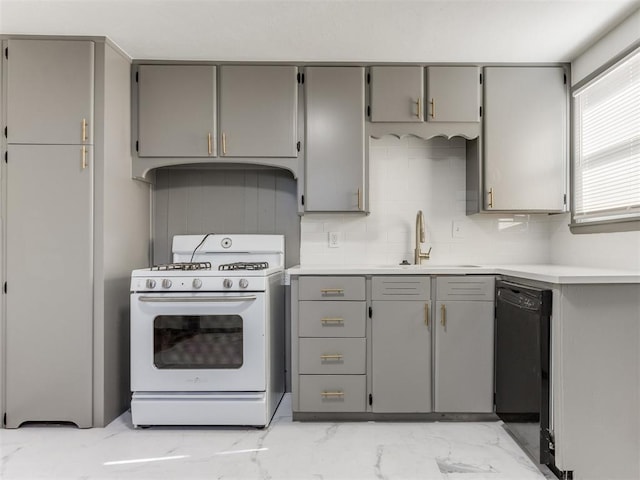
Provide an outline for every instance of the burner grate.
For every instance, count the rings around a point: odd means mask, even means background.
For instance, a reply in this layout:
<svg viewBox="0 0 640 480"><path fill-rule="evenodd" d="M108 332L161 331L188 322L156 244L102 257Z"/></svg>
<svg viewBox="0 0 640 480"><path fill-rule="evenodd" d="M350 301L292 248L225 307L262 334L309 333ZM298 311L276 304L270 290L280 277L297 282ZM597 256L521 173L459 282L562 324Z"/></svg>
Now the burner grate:
<svg viewBox="0 0 640 480"><path fill-rule="evenodd" d="M153 271L157 271L180 270L184 271L199 270L211 270L211 262L185 262L183 263L175 263L156 265L152 266L151 269Z"/></svg>
<svg viewBox="0 0 640 480"><path fill-rule="evenodd" d="M263 270L269 268L269 262L234 262L236 263L224 264L219 265L218 270L224 271L227 270Z"/></svg>

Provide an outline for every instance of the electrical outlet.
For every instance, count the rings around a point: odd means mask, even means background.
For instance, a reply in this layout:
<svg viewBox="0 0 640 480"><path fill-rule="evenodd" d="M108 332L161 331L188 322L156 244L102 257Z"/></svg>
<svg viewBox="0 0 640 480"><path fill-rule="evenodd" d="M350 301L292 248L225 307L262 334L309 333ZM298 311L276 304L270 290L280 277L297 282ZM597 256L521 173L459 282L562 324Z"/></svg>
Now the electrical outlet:
<svg viewBox="0 0 640 480"><path fill-rule="evenodd" d="M329 248L338 248L340 245L340 232L329 232L328 237L328 244Z"/></svg>
<svg viewBox="0 0 640 480"><path fill-rule="evenodd" d="M454 221L456 220L452 221L452 237L455 238L464 238L465 234L465 226L463 222L461 221Z"/></svg>

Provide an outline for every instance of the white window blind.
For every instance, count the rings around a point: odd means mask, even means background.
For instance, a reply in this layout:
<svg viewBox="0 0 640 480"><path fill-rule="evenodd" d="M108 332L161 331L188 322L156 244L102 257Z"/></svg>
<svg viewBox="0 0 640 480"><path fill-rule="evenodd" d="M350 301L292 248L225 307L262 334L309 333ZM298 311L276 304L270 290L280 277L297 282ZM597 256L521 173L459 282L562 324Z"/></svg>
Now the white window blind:
<svg viewBox="0 0 640 480"><path fill-rule="evenodd" d="M574 93L575 121L575 144L573 178L574 197L573 208L573 224L618 220L640 219L640 48L631 54L585 86Z"/></svg>

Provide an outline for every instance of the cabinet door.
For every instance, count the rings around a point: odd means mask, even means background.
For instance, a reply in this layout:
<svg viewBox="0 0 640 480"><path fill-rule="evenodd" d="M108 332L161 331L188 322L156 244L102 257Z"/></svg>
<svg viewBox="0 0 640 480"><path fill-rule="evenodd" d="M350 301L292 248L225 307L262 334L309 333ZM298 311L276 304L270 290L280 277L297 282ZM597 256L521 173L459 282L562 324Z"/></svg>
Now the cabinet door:
<svg viewBox="0 0 640 480"><path fill-rule="evenodd" d="M221 155L229 157L250 157L254 156L273 157L297 157L297 127L297 66L221 66L220 71L220 135Z"/></svg>
<svg viewBox="0 0 640 480"><path fill-rule="evenodd" d="M71 421L82 427L92 426L93 283L92 279L93 223L93 170L90 147L34 145L9 145L7 171L7 247L6 342L6 418L8 427L18 427L23 421ZM82 158L82 148L89 150L85 163Z"/></svg>
<svg viewBox="0 0 640 480"><path fill-rule="evenodd" d="M370 117L372 122L421 122L423 118L424 88L424 80L423 67L417 66L375 66L370 68L371 82L370 90L371 106L371 113Z"/></svg>
<svg viewBox="0 0 640 480"><path fill-rule="evenodd" d="M215 66L185 65L140 65L138 72L138 156L143 157L207 157L216 155L215 134L215 105L216 97Z"/></svg>
<svg viewBox="0 0 640 480"><path fill-rule="evenodd" d="M427 121L432 122L480 122L480 67L468 66L437 66L427 68L427 98L428 104Z"/></svg>
<svg viewBox="0 0 640 480"><path fill-rule="evenodd" d="M9 57L7 61L7 122L8 144L91 144L93 125L94 43L89 41L48 40L8 40Z"/></svg>
<svg viewBox="0 0 640 480"><path fill-rule="evenodd" d="M485 67L484 132L484 168L485 206L486 210L535 211L563 211L565 207L567 140L567 87L564 82L564 69L560 67Z"/></svg>
<svg viewBox="0 0 640 480"><path fill-rule="evenodd" d="M372 407L374 412L431 412L431 324L429 316L430 301L373 301L372 306L372 388L373 403Z"/></svg>
<svg viewBox="0 0 640 480"><path fill-rule="evenodd" d="M360 67L309 67L305 69L306 103L306 166L305 211L364 211L364 69Z"/></svg>
<svg viewBox="0 0 640 480"><path fill-rule="evenodd" d="M493 398L494 322L493 315L494 307L492 302L454 301L440 301L436 303L435 344L435 400L434 411L439 412L493 412Z"/></svg>

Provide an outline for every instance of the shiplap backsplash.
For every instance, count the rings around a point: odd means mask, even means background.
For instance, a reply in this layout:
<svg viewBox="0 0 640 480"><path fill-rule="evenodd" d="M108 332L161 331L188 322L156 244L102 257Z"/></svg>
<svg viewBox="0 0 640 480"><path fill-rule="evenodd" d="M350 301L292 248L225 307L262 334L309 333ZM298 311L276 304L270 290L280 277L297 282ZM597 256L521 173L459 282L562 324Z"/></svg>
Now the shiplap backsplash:
<svg viewBox="0 0 640 480"><path fill-rule="evenodd" d="M359 264L371 265L400 263L403 259L413 263L416 212L423 209L426 223L426 240L423 251L432 246L431 259L423 263L440 264L545 263L551 260L548 245L550 233L550 223L548 215L465 215L465 140L461 138L424 140L414 137L386 136L380 139L372 139L369 161L371 214L367 216L354 214L305 214L301 220L301 249L300 260L303 265L327 264L336 265ZM328 248L328 232L339 232L340 247ZM461 237L453 235L453 221L461 227Z"/></svg>

